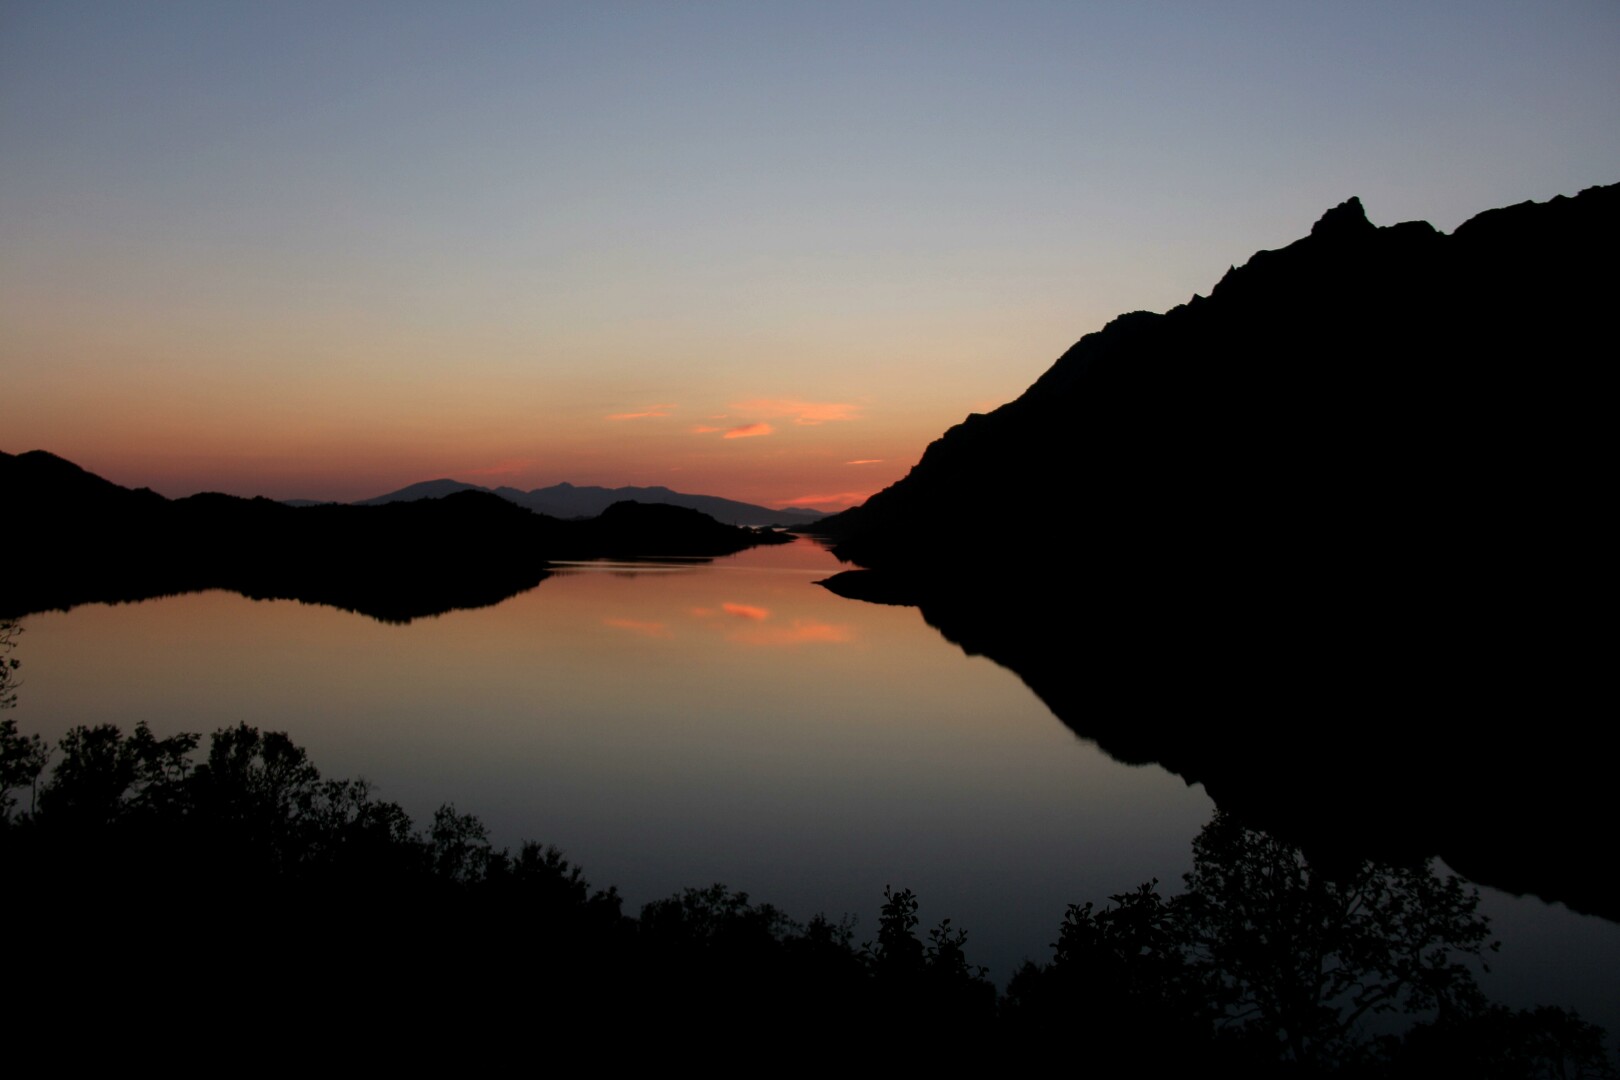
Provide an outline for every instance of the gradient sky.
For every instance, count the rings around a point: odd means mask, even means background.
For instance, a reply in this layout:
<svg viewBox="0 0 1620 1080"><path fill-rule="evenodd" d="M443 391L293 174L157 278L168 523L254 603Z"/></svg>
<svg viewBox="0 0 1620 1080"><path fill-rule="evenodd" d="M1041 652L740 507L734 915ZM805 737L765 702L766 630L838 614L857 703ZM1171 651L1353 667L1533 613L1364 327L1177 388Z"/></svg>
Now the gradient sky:
<svg viewBox="0 0 1620 1080"><path fill-rule="evenodd" d="M1421 217L1447 231L1484 208L1620 181L1620 3L764 3L0 3L0 450L49 449L117 482L161 490L356 499L441 475L488 484L656 484L770 504L844 505L898 478L948 425L1016 396L1076 339L1127 309L1163 310L1211 287L1229 265L1302 236L1325 208L1358 194L1377 224Z"/></svg>

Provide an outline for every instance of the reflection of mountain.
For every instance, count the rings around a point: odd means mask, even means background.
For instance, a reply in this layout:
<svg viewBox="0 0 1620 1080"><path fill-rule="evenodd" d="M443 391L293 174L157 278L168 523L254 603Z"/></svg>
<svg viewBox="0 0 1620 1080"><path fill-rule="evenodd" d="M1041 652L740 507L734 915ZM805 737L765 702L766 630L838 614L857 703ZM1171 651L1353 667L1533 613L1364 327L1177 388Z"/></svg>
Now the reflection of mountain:
<svg viewBox="0 0 1620 1080"><path fill-rule="evenodd" d="M371 505L440 497L464 490L487 491L539 513L563 519L598 516L615 503L628 501L678 506L696 510L726 524L751 527L804 525L818 520L825 515L814 511L769 508L714 496L680 493L661 486L608 488L597 486L580 487L567 483L525 491L507 486L490 489L449 479L441 479L413 484L394 492L364 501L357 505Z"/></svg>
<svg viewBox="0 0 1620 1080"><path fill-rule="evenodd" d="M1420 222L1375 229L1354 199L1327 213L1306 238L1230 271L1211 293L1162 315L1129 313L1081 340L1018 400L946 432L904 480L823 525L845 558L884 571L883 581L843 580L837 591L916 604L952 640L1014 668L1072 728L1128 761L1158 760L1274 830L1402 852L1435 851L1476 877L1620 916L1616 893L1587 868L1612 842L1613 812L1598 802L1597 749L1579 717L1613 711L1593 622L1608 610L1610 541L1600 493L1612 489L1612 389L1592 343L1608 339L1615 270L1590 258L1620 240L1620 185L1479 214L1447 237ZM994 491L1010 517L963 514L964 493Z"/></svg>
<svg viewBox="0 0 1620 1080"><path fill-rule="evenodd" d="M546 576L547 560L668 555L710 557L781 539L721 524L690 509L621 503L589 521L561 521L536 514L489 493L463 492L441 498L371 507L324 505L294 508L268 500L204 494L171 501L145 489L127 490L42 451L0 456L0 487L7 495L9 578L0 599L0 615L14 615L96 601L122 601L207 588L228 588L256 598L292 598L331 605L393 621L493 603L536 585Z"/></svg>
<svg viewBox="0 0 1620 1080"><path fill-rule="evenodd" d="M1607 755L1584 710L1553 707L1534 713L1499 713L1483 706L1480 689L1415 679L1403 692L1400 678L1356 671L1345 658L1317 651L1315 639L1237 629L1214 612L1170 613L1103 604L1073 580L997 577L975 588L907 580L879 571L848 571L823 583L839 595L872 602L916 605L927 622L969 655L983 655L1018 674L1066 726L1124 763L1161 765L1192 783L1201 781L1219 806L1324 858L1366 855L1400 862L1434 854L1479 883L1565 902L1577 909L1620 921L1620 894L1608 865L1614 822Z"/></svg>

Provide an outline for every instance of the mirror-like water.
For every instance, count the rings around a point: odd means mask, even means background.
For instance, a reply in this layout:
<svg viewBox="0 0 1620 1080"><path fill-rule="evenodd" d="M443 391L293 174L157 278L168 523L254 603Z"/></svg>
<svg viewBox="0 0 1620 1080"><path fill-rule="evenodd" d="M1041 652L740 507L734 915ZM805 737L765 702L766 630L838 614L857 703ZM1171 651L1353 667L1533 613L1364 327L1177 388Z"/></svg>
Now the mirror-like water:
<svg viewBox="0 0 1620 1080"><path fill-rule="evenodd" d="M20 641L19 727L53 741L74 724L149 724L158 736L244 723L289 732L327 776L364 776L423 823L443 801L480 816L502 846L530 839L558 845L598 885L618 885L630 909L683 888L720 881L804 918L816 912L857 915L856 941L872 938L885 884L917 890L925 927L947 916L969 932L968 955L1001 984L1023 958L1045 960L1067 903L1102 899L1156 877L1172 892L1191 863L1190 840L1212 813L1208 797L1159 768L1121 766L1063 727L1014 674L945 642L913 609L845 601L812 584L839 567L822 549L804 541L703 564L578 564L498 606L395 625L292 601L256 602L223 591L29 617ZM1509 1004L1563 1003L1620 1032L1620 927L1494 893L1485 902L1506 943L1486 990Z"/></svg>

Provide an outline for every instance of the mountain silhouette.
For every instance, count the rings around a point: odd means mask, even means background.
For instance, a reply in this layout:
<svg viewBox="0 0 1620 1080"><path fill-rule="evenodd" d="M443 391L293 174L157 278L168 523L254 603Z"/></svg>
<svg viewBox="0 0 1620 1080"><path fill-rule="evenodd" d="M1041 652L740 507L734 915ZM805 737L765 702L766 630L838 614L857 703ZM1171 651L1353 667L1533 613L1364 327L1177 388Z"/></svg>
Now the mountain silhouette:
<svg viewBox="0 0 1620 1080"><path fill-rule="evenodd" d="M818 512L799 509L775 509L714 496L681 493L662 486L609 488L597 486L580 487L566 482L528 491L508 486L488 488L451 479L439 479L415 483L390 493L363 500L355 505L372 505L439 497L465 490L489 492L536 512L563 519L596 517L616 503L627 502L670 505L696 510L724 524L752 527L808 525L826 516Z"/></svg>
<svg viewBox="0 0 1620 1080"><path fill-rule="evenodd" d="M726 525L684 507L622 503L588 521L564 521L529 511L490 492L460 489L444 496L372 506L329 504L295 507L270 500L204 493L171 501L146 489L127 490L47 452L33 451L18 455L0 453L0 490L6 491L12 574L0 596L0 618L86 603L125 601L210 588L227 588L255 598L289 598L339 607L387 621L404 621L453 609L488 605L535 586L548 575L549 561L617 557L715 557L789 537Z"/></svg>
<svg viewBox="0 0 1620 1080"><path fill-rule="evenodd" d="M1477 879L1620 918L1620 900L1599 854L1614 844L1608 758L1591 710L1613 699L1598 621L1612 606L1611 533L1602 493L1612 489L1611 363L1601 359L1616 280L1609 254L1620 237L1620 185L1480 213L1446 236L1422 221L1375 228L1355 198L1328 211L1305 238L1231 269L1211 291L1165 313L1129 312L1079 341L1014 402L948 430L903 479L856 508L819 523L843 559L874 569L828 582L841 595L916 606L947 638L1016 670L1067 725L1123 761L1157 762L1206 787L1222 807L1319 850L1377 850L1403 859L1436 853ZM967 493L995 492L999 513L970 512Z"/></svg>
<svg viewBox="0 0 1620 1080"><path fill-rule="evenodd" d="M1353 198L1326 213L1307 237L1229 271L1211 291L1165 313L1129 312L1079 341L1020 397L988 414L973 414L930 445L910 474L858 507L823 520L817 531L836 538L843 556L866 567L960 567L963 560L1038 551L1087 564L1097 575L1128 570L1188 585L1245 577L1263 586L1311 584L1353 601L1394 573L1403 579L1418 575L1452 595L1532 551L1575 549L1592 556L1593 527L1605 517L1595 495L1607 470L1609 365L1593 355L1608 325L1615 274L1607 258L1620 216L1620 185L1479 214L1447 237L1422 221L1375 228ZM974 510L993 494L997 512Z"/></svg>

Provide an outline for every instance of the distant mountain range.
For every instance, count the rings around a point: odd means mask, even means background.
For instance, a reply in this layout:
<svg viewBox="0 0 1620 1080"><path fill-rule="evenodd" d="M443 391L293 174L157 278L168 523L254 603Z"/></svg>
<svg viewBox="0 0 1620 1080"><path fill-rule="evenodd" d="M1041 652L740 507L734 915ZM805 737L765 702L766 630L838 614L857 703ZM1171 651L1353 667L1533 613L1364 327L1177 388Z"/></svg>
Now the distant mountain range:
<svg viewBox="0 0 1620 1080"><path fill-rule="evenodd" d="M117 602L209 588L227 588L255 598L289 598L335 606L393 622L496 602L544 580L552 560L653 557L708 558L791 539L784 534L726 525L688 507L621 501L591 519L565 520L535 513L486 491L468 490L376 506L329 504L295 507L271 500L205 493L171 501L147 489L127 490L46 451L0 454L0 492L4 492L8 577L0 589L0 619L91 602Z"/></svg>
<svg viewBox="0 0 1620 1080"><path fill-rule="evenodd" d="M534 511L565 520L598 516L615 503L627 501L678 506L696 510L726 524L751 527L807 525L825 517L821 512L792 509L775 509L714 496L680 493L662 486L609 488L598 486L580 487L567 483L526 491L508 486L489 488L450 479L440 479L416 483L390 493L363 500L353 505L375 505L428 498L439 498L461 491L488 492ZM309 505L309 500L295 500L297 505Z"/></svg>

